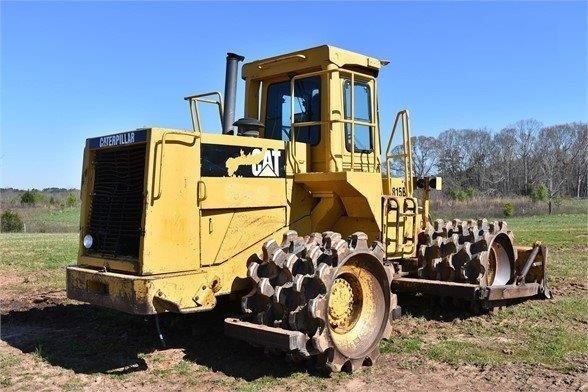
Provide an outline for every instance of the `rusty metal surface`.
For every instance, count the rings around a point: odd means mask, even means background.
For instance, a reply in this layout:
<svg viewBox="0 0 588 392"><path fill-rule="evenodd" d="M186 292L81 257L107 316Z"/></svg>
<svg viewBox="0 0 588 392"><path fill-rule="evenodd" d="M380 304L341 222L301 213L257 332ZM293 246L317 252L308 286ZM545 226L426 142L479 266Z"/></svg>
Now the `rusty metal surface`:
<svg viewBox="0 0 588 392"><path fill-rule="evenodd" d="M114 309L128 313L146 315L157 313L150 300L149 293L149 283L148 279L138 280L123 275L111 273L101 273L100 271L90 270L78 267L69 266L66 270L67 278L67 298L74 299L79 301L88 302L100 306Z"/></svg>
<svg viewBox="0 0 588 392"><path fill-rule="evenodd" d="M414 278L407 278L403 277L397 278L396 277L392 279L391 288L393 292L404 293L420 293L466 299L481 299L481 286L475 284L465 283L447 282L434 280Z"/></svg>
<svg viewBox="0 0 588 392"><path fill-rule="evenodd" d="M516 262L516 269L520 275L524 275L524 282L529 283L544 283L546 287L546 267L548 256L548 249L544 244L536 243L531 247L517 246L516 249L518 256ZM537 253L532 261L526 274L524 274L525 270L525 266L536 249Z"/></svg>
<svg viewBox="0 0 588 392"><path fill-rule="evenodd" d="M535 246L532 251L529 255L521 272L518 276L517 274L516 282L524 282L526 277L538 254L540 250L539 246Z"/></svg>
<svg viewBox="0 0 588 392"><path fill-rule="evenodd" d="M246 341L255 345L286 351L297 351L300 353L307 353L305 346L308 338L304 333L297 331L292 331L244 321L234 318L227 318L225 321L225 334L230 337Z"/></svg>
<svg viewBox="0 0 588 392"><path fill-rule="evenodd" d="M404 293L420 293L470 300L493 301L505 300L532 297L542 293L543 285L536 283L518 284L491 286L484 286L466 283L447 282L415 278L411 278L399 277L392 280L391 287L393 292Z"/></svg>
<svg viewBox="0 0 588 392"><path fill-rule="evenodd" d="M530 297L537 295L541 292L541 285L536 283L529 283L529 284L498 286L488 287L485 291L486 293L483 298L489 301L504 300L519 298Z"/></svg>

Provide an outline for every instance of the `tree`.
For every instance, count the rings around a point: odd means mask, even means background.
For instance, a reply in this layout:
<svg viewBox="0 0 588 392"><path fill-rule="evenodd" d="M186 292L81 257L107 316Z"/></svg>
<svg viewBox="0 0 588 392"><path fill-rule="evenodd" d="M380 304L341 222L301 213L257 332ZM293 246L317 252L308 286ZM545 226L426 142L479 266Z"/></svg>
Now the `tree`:
<svg viewBox="0 0 588 392"><path fill-rule="evenodd" d="M488 159L487 181L493 185L501 194L506 195L516 192L514 185L516 182L516 158L515 147L516 139L512 128L505 128L493 136L491 144L491 148Z"/></svg>
<svg viewBox="0 0 588 392"><path fill-rule="evenodd" d="M582 154L586 154L585 150L578 149L578 136L582 134L577 132L577 128L574 123L570 124L569 123L542 128L539 135L539 152L538 157L540 164L541 175L547 186L549 213L552 214L552 203L554 198L561 194L566 187L566 185L571 179L570 175L571 169Z"/></svg>
<svg viewBox="0 0 588 392"><path fill-rule="evenodd" d="M35 203L34 197L32 192L28 191L27 191L22 195L20 200L21 204L30 205L34 205Z"/></svg>
<svg viewBox="0 0 588 392"><path fill-rule="evenodd" d="M522 164L522 169L523 173L522 178L522 184L519 185L519 192L526 195L530 192L530 185L532 181L532 175L535 171L532 163L537 144L537 135L541 127L541 123L534 119L527 119L516 122L511 128L514 131L516 147L515 151Z"/></svg>
<svg viewBox="0 0 588 392"><path fill-rule="evenodd" d="M417 177L423 177L428 176L436 172L439 158L440 147L441 145L439 141L433 137L421 136L411 137L413 167L414 175Z"/></svg>
<svg viewBox="0 0 588 392"><path fill-rule="evenodd" d="M588 197L588 152L588 124L584 123L572 123L571 126L574 133L575 140L572 149L579 152L577 159L573 164L573 173L575 178L574 185L574 189L576 197L581 198L582 184L584 184L584 195Z"/></svg>
<svg viewBox="0 0 588 392"><path fill-rule="evenodd" d="M547 187L543 184L540 184L539 186L533 189L530 193L531 200L535 203L541 201L546 201L548 198L548 191Z"/></svg>
<svg viewBox="0 0 588 392"><path fill-rule="evenodd" d="M66 199L65 203L67 207L72 207L76 204L77 200L77 198L75 194L73 193L69 193Z"/></svg>
<svg viewBox="0 0 588 392"><path fill-rule="evenodd" d="M565 196L588 196L588 123L571 123L542 127L540 123L533 119L519 121L495 134L484 128L476 129L449 129L440 133L438 137L419 136L411 138L413 157L413 168L415 176L421 177L435 173L443 177L444 189L449 196L457 197L467 189L474 189L478 194L526 195L531 196L543 183L547 190L546 200L551 208L555 199ZM399 159L394 162L392 170L394 176L403 175L403 162ZM402 153L402 145L393 148L392 153Z"/></svg>
<svg viewBox="0 0 588 392"><path fill-rule="evenodd" d="M14 212L8 210L4 211L0 217L1 225L1 232L22 232L24 228L24 225L22 220L18 214Z"/></svg>
<svg viewBox="0 0 588 392"><path fill-rule="evenodd" d="M466 188L473 188L481 190L489 189L487 176L488 162L490 156L492 141L490 133L487 129L483 128L482 129L464 130L461 132L462 146L462 155L465 177L462 181L462 185Z"/></svg>
<svg viewBox="0 0 588 392"><path fill-rule="evenodd" d="M441 132L438 138L439 146L439 151L438 164L439 172L442 177L445 184L444 188L448 191L455 188L461 188L462 186L463 168L462 167L463 161L461 156L462 142L461 138L462 130L451 129Z"/></svg>

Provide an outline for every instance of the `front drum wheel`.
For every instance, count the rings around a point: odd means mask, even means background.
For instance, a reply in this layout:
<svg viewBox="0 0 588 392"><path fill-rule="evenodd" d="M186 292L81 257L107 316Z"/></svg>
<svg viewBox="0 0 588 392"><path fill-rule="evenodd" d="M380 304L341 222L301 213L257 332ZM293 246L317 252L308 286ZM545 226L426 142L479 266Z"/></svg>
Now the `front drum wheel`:
<svg viewBox="0 0 588 392"><path fill-rule="evenodd" d="M323 320L314 340L317 347L325 353L325 366L332 371L345 371L352 372L366 365L372 365L379 354L379 344L388 326L391 307L391 296L389 279L381 262L368 250L355 249L351 251L338 268L334 268L331 274L326 274L327 294L310 305L311 314Z"/></svg>

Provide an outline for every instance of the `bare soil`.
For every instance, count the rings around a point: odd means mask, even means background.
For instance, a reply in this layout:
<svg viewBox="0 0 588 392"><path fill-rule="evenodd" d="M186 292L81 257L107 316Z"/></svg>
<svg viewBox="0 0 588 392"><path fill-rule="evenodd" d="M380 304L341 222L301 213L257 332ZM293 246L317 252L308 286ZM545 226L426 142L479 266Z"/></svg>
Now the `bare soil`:
<svg viewBox="0 0 588 392"><path fill-rule="evenodd" d="M588 365L586 356L575 359L576 363L584 363L583 370L563 371L518 363L479 366L469 365L450 365L412 354L383 354L375 366L354 375L325 375L309 371L305 365L288 362L281 356L271 356L242 342L223 337L223 317L237 312L235 304L226 304L221 310L206 314L189 316L181 320L171 317L162 317L165 340L165 348L158 339L153 320L96 308L66 299L64 291L45 292L37 290L26 292L10 289L19 277L5 275L0 278L0 315L1 319L0 366L0 390L204 390L226 391L235 390L298 390L387 391L392 390L423 391L554 390L588 391L586 375ZM411 328L403 324L398 328Z"/></svg>

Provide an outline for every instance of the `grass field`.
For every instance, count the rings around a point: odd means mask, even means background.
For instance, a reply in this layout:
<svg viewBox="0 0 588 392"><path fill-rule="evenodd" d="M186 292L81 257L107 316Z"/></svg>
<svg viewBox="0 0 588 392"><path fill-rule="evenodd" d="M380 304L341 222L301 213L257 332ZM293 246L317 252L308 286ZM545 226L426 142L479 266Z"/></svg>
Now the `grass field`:
<svg viewBox="0 0 588 392"><path fill-rule="evenodd" d="M533 202L527 197L518 196L516 197L476 197L467 201L455 201L435 193L431 202L431 212L434 219L451 219L455 218L466 219L476 219L482 216L487 218L512 220L520 217L543 216L548 213L548 206L547 202ZM577 199L567 198L565 199L558 199L557 203L553 203L553 212L555 215L562 214L580 215L588 213L588 199ZM504 207L508 202L512 207L512 216L504 216Z"/></svg>
<svg viewBox="0 0 588 392"><path fill-rule="evenodd" d="M0 274L18 276L18 283L11 287L25 292L32 287L36 289L59 290L65 288L65 281L64 266L75 262L77 254L77 243L78 235L74 233L1 233L0 238L0 245L2 252L0 266Z"/></svg>
<svg viewBox="0 0 588 392"><path fill-rule="evenodd" d="M67 372L67 380L58 382L59 388L66 390L92 389L93 381L106 377L111 388L132 385L168 389L179 386L223 390L308 389L338 389L356 382L378 389L378 379L385 385L392 371L408 375L422 373L424 369L439 368L457 374L467 371L482 373L487 369L513 369L512 373L549 374L557 379L583 379L588 369L588 214L566 214L548 216L514 217L507 220L518 244L527 245L536 240L545 242L550 249L549 282L555 295L551 300L527 302L507 308L495 314L467 317L459 313L440 311L424 299L418 297L403 304L403 317L396 322L392 339L381 344L383 358L374 368L358 375L341 374L325 378L284 362L281 357L268 360L257 350L239 342L227 341L222 335L222 327L216 324L205 340L170 337L172 350L155 351L152 332L140 319L110 311L87 309L84 317L80 309L58 301L62 308L44 307L39 322L56 317L54 330L65 331L73 325L119 332L103 332L90 339L85 330L75 330L66 344L49 334L17 338L6 347L0 345L0 386L17 390L35 388L36 367L47 369L48 374ZM13 325L36 329L34 316L19 299L35 298L44 293L64 290L64 267L75 260L77 249L77 233L38 234L0 234L1 260L3 330ZM125 359L144 364L135 373L114 371L120 364L112 359L113 352L126 354ZM19 303L18 314L6 321L6 312L10 310L13 302ZM24 364L33 364L27 377L20 376ZM118 335L126 335L122 349ZM246 377L248 368L256 377Z"/></svg>
<svg viewBox="0 0 588 392"><path fill-rule="evenodd" d="M77 232L79 227L80 206L69 207L49 206L37 206L35 207L28 207L8 208L20 215L24 223L27 232L32 233L60 233Z"/></svg>

